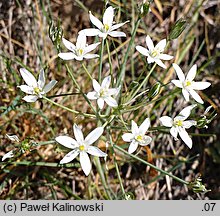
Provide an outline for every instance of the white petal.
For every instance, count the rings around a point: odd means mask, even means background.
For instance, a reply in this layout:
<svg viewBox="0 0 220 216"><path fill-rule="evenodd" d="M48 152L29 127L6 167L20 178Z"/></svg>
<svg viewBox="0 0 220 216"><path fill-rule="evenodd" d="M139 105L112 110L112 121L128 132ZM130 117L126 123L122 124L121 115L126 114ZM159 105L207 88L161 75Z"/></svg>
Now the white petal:
<svg viewBox="0 0 220 216"><path fill-rule="evenodd" d="M184 97L187 102L189 101L189 93L186 89L182 88L182 93Z"/></svg>
<svg viewBox="0 0 220 216"><path fill-rule="evenodd" d="M64 156L64 157L60 162L60 164L63 164L68 163L75 159L78 155L79 153L79 149L75 149L69 152L69 153Z"/></svg>
<svg viewBox="0 0 220 216"><path fill-rule="evenodd" d="M85 142L88 144L86 145L90 145L92 144L99 139L99 137L103 134L104 128L102 127L97 127L97 128L93 130L93 131L89 133L85 139Z"/></svg>
<svg viewBox="0 0 220 216"><path fill-rule="evenodd" d="M34 92L33 87L31 87L27 85L20 85L22 86L18 86L21 90L22 91L28 94L34 94Z"/></svg>
<svg viewBox="0 0 220 216"><path fill-rule="evenodd" d="M6 160L5 159L14 157L13 150L12 150L8 152L2 157L2 161Z"/></svg>
<svg viewBox="0 0 220 216"><path fill-rule="evenodd" d="M41 68L38 80L38 86L41 88L43 88L45 84L45 76L43 68L42 70Z"/></svg>
<svg viewBox="0 0 220 216"><path fill-rule="evenodd" d="M137 51L141 53L142 55L149 56L149 51L145 48L141 46L136 46Z"/></svg>
<svg viewBox="0 0 220 216"><path fill-rule="evenodd" d="M85 48L84 53L85 51L85 54L90 52L96 48L100 43L99 41L98 43L92 44L86 47Z"/></svg>
<svg viewBox="0 0 220 216"><path fill-rule="evenodd" d="M111 31L115 30L115 29L119 28L125 24L129 22L130 21L126 21L126 22L113 25L110 30Z"/></svg>
<svg viewBox="0 0 220 216"><path fill-rule="evenodd" d="M102 88L108 89L111 83L111 76L108 76L104 78L101 85Z"/></svg>
<svg viewBox="0 0 220 216"><path fill-rule="evenodd" d="M143 143L139 143L139 145L144 146L149 145L152 140L153 139L149 136L144 136L144 142Z"/></svg>
<svg viewBox="0 0 220 216"><path fill-rule="evenodd" d="M126 142L131 142L134 137L135 136L131 133L126 133L122 135L122 139Z"/></svg>
<svg viewBox="0 0 220 216"><path fill-rule="evenodd" d="M113 98L110 96L106 97L105 96L104 101L111 107L117 107L118 105L117 101Z"/></svg>
<svg viewBox="0 0 220 216"><path fill-rule="evenodd" d="M84 49L86 45L86 35L84 34L78 34L77 41L76 40L76 45L77 49L83 48Z"/></svg>
<svg viewBox="0 0 220 216"><path fill-rule="evenodd" d="M154 49L154 45L152 40L149 35L147 35L146 40L146 44L149 50L153 50Z"/></svg>
<svg viewBox="0 0 220 216"><path fill-rule="evenodd" d="M139 129L140 133L145 134L148 129L150 126L150 119L148 118L146 118L139 127Z"/></svg>
<svg viewBox="0 0 220 216"><path fill-rule="evenodd" d="M197 124L196 121L192 120L188 120L183 122L183 127L187 129L191 127L191 126L195 126Z"/></svg>
<svg viewBox="0 0 220 216"><path fill-rule="evenodd" d="M158 58L164 60L169 60L173 59L173 56L165 54L159 54Z"/></svg>
<svg viewBox="0 0 220 216"><path fill-rule="evenodd" d="M61 59L66 60L71 60L75 58L77 56L72 52L68 52L66 53L59 53L58 55Z"/></svg>
<svg viewBox="0 0 220 216"><path fill-rule="evenodd" d="M178 140L177 135L178 135L178 131L176 127L172 127L170 130L170 134L174 137L175 140Z"/></svg>
<svg viewBox="0 0 220 216"><path fill-rule="evenodd" d="M90 172L92 167L89 156L88 155L86 152L80 152L80 162L82 169L86 176L88 176Z"/></svg>
<svg viewBox="0 0 220 216"><path fill-rule="evenodd" d="M191 89L198 90L203 90L207 88L212 84L208 82L192 82L191 86L193 88Z"/></svg>
<svg viewBox="0 0 220 216"><path fill-rule="evenodd" d="M118 95L119 91L120 91L120 87L118 88L112 88L108 89L108 95Z"/></svg>
<svg viewBox="0 0 220 216"><path fill-rule="evenodd" d="M179 134L181 138L187 146L191 149L192 147L192 140L189 136L185 129L181 128L179 128Z"/></svg>
<svg viewBox="0 0 220 216"><path fill-rule="evenodd" d="M93 84L93 87L96 92L99 92L101 88L100 84L94 79L92 80Z"/></svg>
<svg viewBox="0 0 220 216"><path fill-rule="evenodd" d="M81 56L75 56L75 59L78 61L82 61L84 56L80 55Z"/></svg>
<svg viewBox="0 0 220 216"><path fill-rule="evenodd" d="M101 21L94 16L92 15L91 11L89 11L89 15L90 19L93 24L94 25L99 29L101 30L103 27L103 25Z"/></svg>
<svg viewBox="0 0 220 216"><path fill-rule="evenodd" d="M12 141L15 142L19 142L20 141L17 135L10 135L6 134L6 137Z"/></svg>
<svg viewBox="0 0 220 216"><path fill-rule="evenodd" d="M85 59L89 59L98 58L100 56L97 54L86 54L83 56Z"/></svg>
<svg viewBox="0 0 220 216"><path fill-rule="evenodd" d="M105 33L100 31L98 35L99 37L105 39L108 35L108 33Z"/></svg>
<svg viewBox="0 0 220 216"><path fill-rule="evenodd" d="M55 80L53 80L49 82L43 89L43 90L46 94L48 92L56 85L57 81Z"/></svg>
<svg viewBox="0 0 220 216"><path fill-rule="evenodd" d="M87 93L87 97L91 100L93 100L97 99L97 93L94 91L92 92Z"/></svg>
<svg viewBox="0 0 220 216"><path fill-rule="evenodd" d="M78 143L82 143L84 141L84 137L80 127L75 124L73 126L74 136L75 134L75 139L76 139Z"/></svg>
<svg viewBox="0 0 220 216"><path fill-rule="evenodd" d="M179 66L176 64L174 63L172 64L180 81L183 82L185 81L185 76L183 72Z"/></svg>
<svg viewBox="0 0 220 216"><path fill-rule="evenodd" d="M75 52L76 46L74 44L64 38L62 38L62 41L65 47L69 50L73 52L74 50Z"/></svg>
<svg viewBox="0 0 220 216"><path fill-rule="evenodd" d="M24 68L21 68L20 71L22 77L28 86L37 87L37 82L35 78L29 71Z"/></svg>
<svg viewBox="0 0 220 216"><path fill-rule="evenodd" d="M179 80L171 80L172 83L179 88L183 88L182 82Z"/></svg>
<svg viewBox="0 0 220 216"><path fill-rule="evenodd" d="M132 134L136 135L137 134L139 133L139 129L136 123L132 120L131 123L132 123L131 128Z"/></svg>
<svg viewBox="0 0 220 216"><path fill-rule="evenodd" d="M172 117L171 119L169 116L164 116L160 118L159 119L159 120L163 126L168 127L172 127L173 123Z"/></svg>
<svg viewBox="0 0 220 216"><path fill-rule="evenodd" d="M134 141L133 140L130 144L128 151L129 154L131 154L136 150L138 146L138 142Z"/></svg>
<svg viewBox="0 0 220 216"><path fill-rule="evenodd" d="M192 110L193 109L198 105L193 104L195 105L191 105L184 108L178 115L179 116L184 117L184 120L188 118Z"/></svg>
<svg viewBox="0 0 220 216"><path fill-rule="evenodd" d="M87 150L87 154L88 153L94 156L102 157L106 157L107 155L107 154L103 152L98 148L94 146L89 146Z"/></svg>
<svg viewBox="0 0 220 216"><path fill-rule="evenodd" d="M192 97L199 103L203 104L204 103L200 96L192 89L190 89L189 92Z"/></svg>
<svg viewBox="0 0 220 216"><path fill-rule="evenodd" d="M193 81L196 75L197 69L197 65L195 65L197 64L193 65L191 69L189 71L186 77L186 80L192 81L192 79Z"/></svg>
<svg viewBox="0 0 220 216"><path fill-rule="evenodd" d="M161 67L165 69L167 68L165 64L159 59L154 59L155 62Z"/></svg>
<svg viewBox="0 0 220 216"><path fill-rule="evenodd" d="M38 96L34 95L29 95L27 96L23 97L25 98L21 98L27 102L36 102L36 101L38 98Z"/></svg>
<svg viewBox="0 0 220 216"><path fill-rule="evenodd" d="M104 105L104 100L101 98L100 97L97 101L98 107L101 109L103 109Z"/></svg>
<svg viewBox="0 0 220 216"><path fill-rule="evenodd" d="M87 36L95 36L99 35L101 31L98 29L93 28L89 28L87 29L82 30L78 33L81 34L85 34Z"/></svg>
<svg viewBox="0 0 220 216"><path fill-rule="evenodd" d="M112 26L114 14L114 8L111 6L107 8L104 13L103 18L103 24L108 24L110 28Z"/></svg>
<svg viewBox="0 0 220 216"><path fill-rule="evenodd" d="M112 37L126 37L126 34L124 32L118 31L112 31L107 34L110 35Z"/></svg>
<svg viewBox="0 0 220 216"><path fill-rule="evenodd" d="M68 148L73 149L79 146L75 139L72 138L68 136L59 136L54 139L60 144Z"/></svg>
<svg viewBox="0 0 220 216"><path fill-rule="evenodd" d="M155 49L160 50L158 51L163 52L166 46L166 39L164 39L160 41L155 47Z"/></svg>
<svg viewBox="0 0 220 216"><path fill-rule="evenodd" d="M156 59L152 58L150 55L147 57L147 61L149 65L150 64L156 61L154 60Z"/></svg>

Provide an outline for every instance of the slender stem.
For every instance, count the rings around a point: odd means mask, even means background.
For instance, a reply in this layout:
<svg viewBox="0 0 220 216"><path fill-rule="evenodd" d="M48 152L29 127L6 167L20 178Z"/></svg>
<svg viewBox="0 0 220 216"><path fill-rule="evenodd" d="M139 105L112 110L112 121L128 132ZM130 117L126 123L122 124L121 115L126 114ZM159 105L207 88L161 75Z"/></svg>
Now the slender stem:
<svg viewBox="0 0 220 216"><path fill-rule="evenodd" d="M113 83L113 73L112 68L113 68L111 59L111 55L109 45L108 40L106 40L107 51L108 53L108 57L110 68L110 72L112 79L111 79Z"/></svg>
<svg viewBox="0 0 220 216"><path fill-rule="evenodd" d="M102 63L103 57L104 45L105 39L102 39L101 47L100 56L99 70L98 75L98 82L101 83L101 79L102 69Z"/></svg>
<svg viewBox="0 0 220 216"><path fill-rule="evenodd" d="M68 93L56 95L48 96L49 100L50 98L59 97L68 96L73 95L77 95L81 93L75 92L71 92L73 93Z"/></svg>
<svg viewBox="0 0 220 216"><path fill-rule="evenodd" d="M92 76L91 76L86 67L83 62L82 65L82 66L90 79L93 80Z"/></svg>
<svg viewBox="0 0 220 216"><path fill-rule="evenodd" d="M84 115L82 116L91 117L93 118L96 117L96 116L92 114L82 113L75 110L71 109L67 107L57 103L44 96L42 96L42 98L55 105L59 107L75 114Z"/></svg>
<svg viewBox="0 0 220 216"><path fill-rule="evenodd" d="M151 166L149 167L153 168L158 171L162 173L171 177L177 181L184 184L189 185L189 182L187 182L178 177L171 174L161 169L146 161L134 155L130 154L122 148L116 145L113 145L113 147L117 149L127 155L145 164L146 165Z"/></svg>

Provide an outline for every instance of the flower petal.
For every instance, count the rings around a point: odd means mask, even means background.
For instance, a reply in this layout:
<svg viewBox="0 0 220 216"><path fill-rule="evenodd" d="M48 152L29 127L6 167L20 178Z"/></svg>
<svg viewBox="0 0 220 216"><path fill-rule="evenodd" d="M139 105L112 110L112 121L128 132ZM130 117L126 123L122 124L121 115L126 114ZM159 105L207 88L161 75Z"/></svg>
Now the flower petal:
<svg viewBox="0 0 220 216"><path fill-rule="evenodd" d="M197 64L193 65L191 69L189 71L186 77L186 80L192 81L192 79L193 81L196 75L197 69L197 65L195 65Z"/></svg>
<svg viewBox="0 0 220 216"><path fill-rule="evenodd" d="M78 34L78 35L76 43L76 48L79 49L84 49L86 45L86 35L84 34Z"/></svg>
<svg viewBox="0 0 220 216"><path fill-rule="evenodd" d="M172 127L170 130L170 134L174 137L175 140L178 140L177 135L178 135L178 131L176 127Z"/></svg>
<svg viewBox="0 0 220 216"><path fill-rule="evenodd" d="M71 60L77 57L76 56L73 52L68 52L66 53L59 53L58 55L61 59L66 60Z"/></svg>
<svg viewBox="0 0 220 216"><path fill-rule="evenodd" d="M97 101L98 107L101 109L103 109L104 105L104 100L101 98L100 97Z"/></svg>
<svg viewBox="0 0 220 216"><path fill-rule="evenodd" d="M34 92L33 87L31 87L27 85L22 85L18 86L21 90L22 91L28 94L34 94Z"/></svg>
<svg viewBox="0 0 220 216"><path fill-rule="evenodd" d="M20 71L22 77L28 86L35 87L37 87L37 82L35 78L29 71L24 68L21 68Z"/></svg>
<svg viewBox="0 0 220 216"><path fill-rule="evenodd" d="M66 154L62 160L61 159L60 164L63 164L68 163L75 159L78 155L79 153L79 149L78 148L71 151L67 154Z"/></svg>
<svg viewBox="0 0 220 216"><path fill-rule="evenodd" d="M94 91L92 92L87 93L87 95L88 99L92 100L96 100L97 98L97 92Z"/></svg>
<svg viewBox="0 0 220 216"><path fill-rule="evenodd" d="M94 146L89 146L87 150L87 154L88 153L94 156L102 157L106 157L108 155L102 151L98 148Z"/></svg>
<svg viewBox="0 0 220 216"><path fill-rule="evenodd" d="M182 93L184 97L187 102L189 101L189 93L186 89L182 88Z"/></svg>
<svg viewBox="0 0 220 216"><path fill-rule="evenodd" d="M191 127L192 126L194 126L198 123L196 121L192 120L188 120L183 122L183 127L187 129Z"/></svg>
<svg viewBox="0 0 220 216"><path fill-rule="evenodd" d="M161 51L159 52L163 52L166 46L166 39L164 39L160 41L155 47L155 49Z"/></svg>
<svg viewBox="0 0 220 216"><path fill-rule="evenodd" d="M192 147L192 140L189 136L185 129L180 127L179 127L178 131L179 129L179 134L181 138L187 146L191 149Z"/></svg>
<svg viewBox="0 0 220 216"><path fill-rule="evenodd" d="M112 32L108 32L108 36L109 35L112 37L126 37L126 34L124 32L118 31L110 31Z"/></svg>
<svg viewBox="0 0 220 216"><path fill-rule="evenodd" d="M193 105L191 105L184 108L178 115L179 116L184 117L182 119L184 120L188 118L192 110L193 109L198 105L195 104Z"/></svg>
<svg viewBox="0 0 220 216"><path fill-rule="evenodd" d="M90 10L89 13L90 20L93 24L94 25L99 29L101 30L103 27L103 25L101 21L94 16L92 14Z"/></svg>
<svg viewBox="0 0 220 216"><path fill-rule="evenodd" d="M98 43L92 44L88 46L86 46L84 50L85 54L90 52L96 48L100 43L99 41Z"/></svg>
<svg viewBox="0 0 220 216"><path fill-rule="evenodd" d="M142 55L149 56L149 51L145 48L141 46L136 46L136 50L142 54Z"/></svg>
<svg viewBox="0 0 220 216"><path fill-rule="evenodd" d="M179 80L171 80L171 81L175 86L179 88L183 88L182 82Z"/></svg>
<svg viewBox="0 0 220 216"><path fill-rule="evenodd" d="M53 80L49 82L43 89L44 92L47 93L56 85L57 81L55 80Z"/></svg>
<svg viewBox="0 0 220 216"><path fill-rule="evenodd" d="M108 89L108 95L118 95L119 91L120 91L120 87L116 88L112 88Z"/></svg>
<svg viewBox="0 0 220 216"><path fill-rule="evenodd" d="M159 120L163 126L168 127L172 127L173 123L172 117L171 119L169 116L161 116L163 117L159 118Z"/></svg>
<svg viewBox="0 0 220 216"><path fill-rule="evenodd" d="M43 69L41 69L40 72L38 79L38 86L41 88L43 88L45 84L45 74Z"/></svg>
<svg viewBox="0 0 220 216"><path fill-rule="evenodd" d="M149 136L144 136L144 142L143 143L139 143L139 145L144 146L149 145L152 140L153 139Z"/></svg>
<svg viewBox="0 0 220 216"><path fill-rule="evenodd" d="M131 126L131 130L133 135L135 135L139 133L139 129L136 123L132 120L131 123L132 123Z"/></svg>
<svg viewBox="0 0 220 216"><path fill-rule="evenodd" d="M102 127L97 127L97 128L93 130L93 131L89 133L85 139L85 142L88 144L86 145L90 145L92 144L99 139L99 137L103 134L104 128Z"/></svg>
<svg viewBox="0 0 220 216"><path fill-rule="evenodd" d="M73 126L74 136L75 134L75 139L76 139L78 143L82 143L84 141L84 137L80 127L75 124Z"/></svg>
<svg viewBox="0 0 220 216"><path fill-rule="evenodd" d="M86 176L88 176L90 172L92 167L89 156L88 155L86 152L80 152L80 162L82 169Z"/></svg>
<svg viewBox="0 0 220 216"><path fill-rule="evenodd" d="M161 67L165 69L167 68L165 64L159 59L154 59L155 62Z"/></svg>
<svg viewBox="0 0 220 216"><path fill-rule="evenodd" d="M102 88L108 89L111 83L111 76L108 76L104 78L101 85Z"/></svg>
<svg viewBox="0 0 220 216"><path fill-rule="evenodd" d="M129 22L130 21L126 21L126 22L113 25L110 30L111 31L115 30L115 29L119 28L125 24Z"/></svg>
<svg viewBox="0 0 220 216"><path fill-rule="evenodd" d="M197 94L199 93L197 93L192 89L190 89L189 92L192 97L199 103L203 104L204 103L200 96Z"/></svg>
<svg viewBox="0 0 220 216"><path fill-rule="evenodd" d="M74 44L64 38L62 38L62 41L65 47L69 50L73 52L75 51L76 47Z"/></svg>
<svg viewBox="0 0 220 216"><path fill-rule="evenodd" d="M104 26L106 24L110 26L108 27L111 27L113 22L114 12L114 8L111 6L109 6L105 11L103 15L103 22Z"/></svg>
<svg viewBox="0 0 220 216"><path fill-rule="evenodd" d="M192 82L191 86L193 88L191 89L198 90L203 90L207 88L212 84L208 82Z"/></svg>
<svg viewBox="0 0 220 216"><path fill-rule="evenodd" d="M128 153L131 154L136 150L138 146L138 142L137 142L133 140L130 144L129 148L128 149Z"/></svg>
<svg viewBox="0 0 220 216"><path fill-rule="evenodd" d="M85 59L89 59L98 58L100 56L97 54L86 54L83 56Z"/></svg>
<svg viewBox="0 0 220 216"><path fill-rule="evenodd" d="M173 59L173 56L166 54L159 54L158 58L164 60L169 60Z"/></svg>
<svg viewBox="0 0 220 216"><path fill-rule="evenodd" d="M183 72L179 66L176 64L174 63L172 64L180 81L183 82L185 81L185 76Z"/></svg>
<svg viewBox="0 0 220 216"><path fill-rule="evenodd" d="M105 96L104 101L111 107L117 107L118 105L117 101L113 98L110 96L106 97Z"/></svg>
<svg viewBox="0 0 220 216"><path fill-rule="evenodd" d="M94 90L97 92L99 92L101 88L100 84L94 79L92 81Z"/></svg>
<svg viewBox="0 0 220 216"><path fill-rule="evenodd" d="M79 32L79 34L85 34L87 36L95 36L99 35L101 31L99 29L91 28L86 28L88 29L84 29Z"/></svg>
<svg viewBox="0 0 220 216"><path fill-rule="evenodd" d="M154 49L154 45L152 40L148 34L146 37L146 44L148 48L150 51Z"/></svg>
<svg viewBox="0 0 220 216"><path fill-rule="evenodd" d="M8 152L2 157L2 161L6 160L5 159L14 157L14 155L13 150L12 150Z"/></svg>
<svg viewBox="0 0 220 216"><path fill-rule="evenodd" d="M59 136L54 139L60 144L68 148L73 149L79 146L75 139L72 138L68 136Z"/></svg>
<svg viewBox="0 0 220 216"><path fill-rule="evenodd" d="M150 119L148 118L146 118L139 127L139 132L143 134L145 134L148 129L150 126Z"/></svg>
<svg viewBox="0 0 220 216"><path fill-rule="evenodd" d="M131 133L126 133L122 135L122 139L126 142L131 142L134 137L135 136Z"/></svg>
<svg viewBox="0 0 220 216"><path fill-rule="evenodd" d="M36 102L36 101L38 98L38 96L34 95L29 95L27 96L23 97L25 98L21 98L27 102Z"/></svg>

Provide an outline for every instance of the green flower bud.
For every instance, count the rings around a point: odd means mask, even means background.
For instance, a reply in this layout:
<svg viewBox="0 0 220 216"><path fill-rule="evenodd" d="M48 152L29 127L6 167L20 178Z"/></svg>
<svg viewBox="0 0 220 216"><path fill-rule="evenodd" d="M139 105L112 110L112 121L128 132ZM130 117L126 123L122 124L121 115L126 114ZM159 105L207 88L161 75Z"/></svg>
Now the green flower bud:
<svg viewBox="0 0 220 216"><path fill-rule="evenodd" d="M150 98L153 98L159 94L161 88L161 84L158 82L155 84L154 85L150 90L148 94L149 99Z"/></svg>
<svg viewBox="0 0 220 216"><path fill-rule="evenodd" d="M181 18L171 27L171 30L168 38L170 39L168 40L172 40L178 38L180 35L185 29L187 25L187 24L186 20L185 20Z"/></svg>
<svg viewBox="0 0 220 216"><path fill-rule="evenodd" d="M191 189L193 192L198 193L206 193L212 190L207 190L203 184L202 185L202 180L200 176L197 178L192 182L190 182L188 186L190 190Z"/></svg>

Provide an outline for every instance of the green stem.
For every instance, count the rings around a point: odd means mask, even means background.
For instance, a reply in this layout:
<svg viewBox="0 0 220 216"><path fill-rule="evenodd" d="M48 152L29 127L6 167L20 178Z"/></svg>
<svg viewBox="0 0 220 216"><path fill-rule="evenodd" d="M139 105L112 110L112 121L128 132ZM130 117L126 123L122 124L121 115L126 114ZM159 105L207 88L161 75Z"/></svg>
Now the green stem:
<svg viewBox="0 0 220 216"><path fill-rule="evenodd" d="M178 177L171 174L161 169L146 161L134 155L130 154L122 148L116 145L113 145L113 147L117 149L127 155L145 164L146 165L151 166L149 167L153 168L158 171L164 174L169 176L179 182L183 184L189 185L189 182L187 182Z"/></svg>
<svg viewBox="0 0 220 216"><path fill-rule="evenodd" d="M92 76L91 76L86 67L83 62L82 65L82 66L90 79L93 80Z"/></svg>
<svg viewBox="0 0 220 216"><path fill-rule="evenodd" d="M112 79L111 79L113 83L113 75L112 67L113 69L111 58L111 53L110 52L108 40L106 40L107 51L108 53L108 58L110 67L110 71L111 77Z"/></svg>
<svg viewBox="0 0 220 216"><path fill-rule="evenodd" d="M101 83L101 79L102 69L102 63L103 57L104 45L105 39L102 39L101 47L100 54L100 60L99 67L98 78L98 82Z"/></svg>

